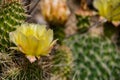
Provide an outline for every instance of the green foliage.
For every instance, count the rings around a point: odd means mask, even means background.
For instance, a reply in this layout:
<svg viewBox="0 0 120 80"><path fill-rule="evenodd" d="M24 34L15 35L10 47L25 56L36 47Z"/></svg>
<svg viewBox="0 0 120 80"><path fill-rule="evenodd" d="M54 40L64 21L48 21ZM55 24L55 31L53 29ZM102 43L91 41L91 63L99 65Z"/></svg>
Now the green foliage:
<svg viewBox="0 0 120 80"><path fill-rule="evenodd" d="M120 78L120 54L117 52L116 47L108 38L104 37L95 37L95 36L93 37L88 34L84 34L82 35L76 35L71 37L64 42L71 48L71 49L73 53L73 59L74 59L73 63L74 65L72 69L72 79L75 80L119 80Z"/></svg>
<svg viewBox="0 0 120 80"><path fill-rule="evenodd" d="M89 20L89 16L86 16L76 15L76 18L78 22L77 21L77 25L79 32L81 32L82 33L87 31L88 30L90 25Z"/></svg>
<svg viewBox="0 0 120 80"><path fill-rule="evenodd" d="M23 7L22 4L18 3L20 2L13 1L15 2L8 2L7 4L7 2L4 4L0 5L1 6L0 9L0 52L9 52L9 47L12 45L9 40L9 32L10 32L16 29L15 28L14 26L19 25L25 20L25 12Z"/></svg>

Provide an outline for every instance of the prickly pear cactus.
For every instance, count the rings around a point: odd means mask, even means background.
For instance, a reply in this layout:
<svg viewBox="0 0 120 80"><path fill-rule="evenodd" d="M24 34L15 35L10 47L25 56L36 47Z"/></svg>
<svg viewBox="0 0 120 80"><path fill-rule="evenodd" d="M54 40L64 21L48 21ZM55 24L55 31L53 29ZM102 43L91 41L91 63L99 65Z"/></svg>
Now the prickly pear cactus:
<svg viewBox="0 0 120 80"><path fill-rule="evenodd" d="M14 29L15 31L15 27L13 26L20 25L25 19L25 12L23 7L21 3L17 1L7 0L6 1L5 3L1 3L0 6L0 52L8 52L9 50L10 45L11 47L11 43L9 41L9 32L13 31Z"/></svg>
<svg viewBox="0 0 120 80"><path fill-rule="evenodd" d="M120 54L117 52L116 47L108 38L104 37L91 36L88 34L85 34L81 35L76 35L72 37L71 37L64 42L71 48L71 49L73 53L73 61L74 65L72 69L72 79L75 80L119 80L120 78Z"/></svg>

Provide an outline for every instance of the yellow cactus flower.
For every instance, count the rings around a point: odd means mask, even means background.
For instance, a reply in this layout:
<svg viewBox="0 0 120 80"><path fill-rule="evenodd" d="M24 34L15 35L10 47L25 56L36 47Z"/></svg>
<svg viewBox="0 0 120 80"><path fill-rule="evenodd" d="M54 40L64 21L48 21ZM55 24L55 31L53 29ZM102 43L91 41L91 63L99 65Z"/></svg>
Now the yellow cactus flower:
<svg viewBox="0 0 120 80"><path fill-rule="evenodd" d="M70 11L68 7L67 8L66 0L42 0L41 3L41 8L42 14L45 18L47 21L57 23L64 23L67 19L70 14Z"/></svg>
<svg viewBox="0 0 120 80"><path fill-rule="evenodd" d="M98 10L99 14L105 18L110 21L120 21L120 5L119 7L120 3L120 0L94 0L94 4L93 2L95 8Z"/></svg>
<svg viewBox="0 0 120 80"><path fill-rule="evenodd" d="M47 30L45 25L32 24L28 24L26 23L24 24L23 24L16 29L16 31L10 32L10 39L14 44L15 42L15 44L22 53L24 53L31 62L33 62L37 59L35 57L45 56L49 54L47 53L50 53L51 50L56 41L55 39L53 42L53 30L49 29Z"/></svg>

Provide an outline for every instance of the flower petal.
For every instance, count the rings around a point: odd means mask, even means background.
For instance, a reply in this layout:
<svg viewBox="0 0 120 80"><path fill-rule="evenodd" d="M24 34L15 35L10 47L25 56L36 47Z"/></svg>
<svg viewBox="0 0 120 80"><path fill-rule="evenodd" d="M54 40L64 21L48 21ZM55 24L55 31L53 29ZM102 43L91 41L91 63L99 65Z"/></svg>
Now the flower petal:
<svg viewBox="0 0 120 80"><path fill-rule="evenodd" d="M28 60L32 63L36 61L37 59L36 60L35 56L30 56L28 55L26 56Z"/></svg>

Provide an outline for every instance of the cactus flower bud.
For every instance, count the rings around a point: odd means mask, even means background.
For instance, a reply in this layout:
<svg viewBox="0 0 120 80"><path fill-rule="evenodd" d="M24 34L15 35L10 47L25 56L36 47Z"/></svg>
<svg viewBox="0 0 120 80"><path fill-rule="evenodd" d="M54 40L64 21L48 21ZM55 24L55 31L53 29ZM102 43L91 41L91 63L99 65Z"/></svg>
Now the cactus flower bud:
<svg viewBox="0 0 120 80"><path fill-rule="evenodd" d="M70 16L70 11L68 7L67 8L66 0L42 0L41 4L41 8L42 14L45 18L46 20L50 22L59 23L63 24L68 18L69 14Z"/></svg>

